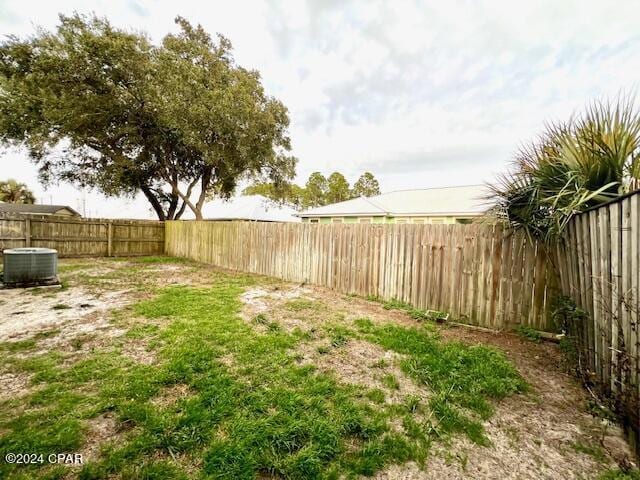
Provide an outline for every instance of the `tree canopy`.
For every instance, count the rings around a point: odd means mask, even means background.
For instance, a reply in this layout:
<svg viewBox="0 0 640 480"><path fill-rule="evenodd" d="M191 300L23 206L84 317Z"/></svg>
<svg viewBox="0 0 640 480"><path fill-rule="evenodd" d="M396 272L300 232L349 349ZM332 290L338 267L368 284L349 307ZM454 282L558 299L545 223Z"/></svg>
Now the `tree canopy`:
<svg viewBox="0 0 640 480"><path fill-rule="evenodd" d="M258 73L235 65L230 42L220 34L215 41L199 26L195 27L178 16L179 33L167 35L159 46L153 45L145 35L127 32L113 27L106 19L76 15L61 17L56 32L38 31L36 35L25 39L10 37L0 45L0 143L26 146L32 159L38 164L42 181L61 180L116 196L143 193L161 220L179 218L187 207L200 219L204 201L210 196L230 196L239 181L245 178L257 178L279 186L294 177L296 159L286 154L290 149L288 112L284 105L264 92Z"/></svg>
<svg viewBox="0 0 640 480"><path fill-rule="evenodd" d="M369 172L363 173L354 184L354 188L350 188L349 183L341 172L333 172L328 179L320 172L313 172L309 177L304 187L291 183L284 182L279 186L266 182L258 182L246 187L243 191L244 195L260 194L278 203L285 203L297 208L307 209L347 200L361 196L369 197L380 194L379 184L376 178Z"/></svg>
<svg viewBox="0 0 640 480"><path fill-rule="evenodd" d="M32 191L24 183L18 182L14 179L9 179L5 181L0 181L0 201L8 203L12 203L31 204L35 203L35 197Z"/></svg>
<svg viewBox="0 0 640 480"><path fill-rule="evenodd" d="M326 177L319 172L313 172L309 177L305 185L305 191L303 197L303 207L306 208L314 207L326 204L326 199L329 187Z"/></svg>
<svg viewBox="0 0 640 480"><path fill-rule="evenodd" d="M364 172L358 179L354 184L353 188L352 193L354 197L369 197L379 195L380 193L379 183L372 173L368 172Z"/></svg>
<svg viewBox="0 0 640 480"><path fill-rule="evenodd" d="M349 184L344 175L338 172L333 172L329 177L327 181L328 190L326 196L326 203L335 203L344 201L352 198L352 193Z"/></svg>

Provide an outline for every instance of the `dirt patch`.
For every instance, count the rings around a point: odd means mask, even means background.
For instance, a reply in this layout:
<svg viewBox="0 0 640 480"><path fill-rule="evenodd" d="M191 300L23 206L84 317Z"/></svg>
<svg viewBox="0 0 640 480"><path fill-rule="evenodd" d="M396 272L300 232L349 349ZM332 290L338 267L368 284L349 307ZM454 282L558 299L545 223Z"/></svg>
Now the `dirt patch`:
<svg viewBox="0 0 640 480"><path fill-rule="evenodd" d="M418 465L413 462L402 465L393 465L379 472L370 478L374 480L412 480L450 478L445 476L436 476L442 472L426 472L420 469Z"/></svg>
<svg viewBox="0 0 640 480"><path fill-rule="evenodd" d="M315 365L320 371L333 374L342 382L355 385L360 385L370 389L376 388L385 391L385 401L392 403L400 403L409 395L426 398L428 394L427 389L417 386L399 367L401 355L383 349L377 345L362 340L350 339L343 345L333 347L322 331L322 327L327 321L341 320L345 323L349 323L346 314L347 306L340 300L336 301L337 295L332 294L334 298L328 298L319 290L311 287L293 286L284 283L270 287L258 287L247 289L241 296L243 307L241 313L243 318L251 323L254 329L260 333L267 333L271 325L276 324L288 332L298 328L306 332L312 339L300 343L295 352L301 364ZM360 318L364 315L354 315L352 319ZM325 301L329 302L330 307L325 306Z"/></svg>
<svg viewBox="0 0 640 480"><path fill-rule="evenodd" d="M8 372L0 374L0 401L3 401L18 398L30 393L29 384L29 376L24 374L20 374Z"/></svg>
<svg viewBox="0 0 640 480"><path fill-rule="evenodd" d="M326 340L302 343L296 351L301 355L301 363L315 365L320 371L333 373L341 382L356 385L360 385L371 389L378 388L385 392L385 401L389 403L401 403L407 396L411 395L427 399L428 393L427 388L421 388L402 372L399 365L402 356L392 351L387 351L376 345L360 340L350 339L345 345L335 348L330 348L325 352L318 349L322 344L326 344ZM390 381L394 381L394 385L389 385Z"/></svg>
<svg viewBox="0 0 640 480"><path fill-rule="evenodd" d="M160 264L150 268L146 268L145 271L152 275L154 284L160 287L165 286L176 286L180 285L193 286L205 286L211 284L213 272L210 267L197 268L187 265Z"/></svg>
<svg viewBox="0 0 640 480"><path fill-rule="evenodd" d="M182 284L210 283L212 272L209 268L197 269L187 264L151 264L109 259L92 259L89 265L86 260L63 259L60 264L61 276L67 286L62 288L7 289L0 292L0 341L13 341L37 337L39 353L55 349L80 353L85 350L106 345L126 332L127 325L115 325L111 316L111 312L125 307L150 296L149 286L159 286ZM131 357L143 363L152 362L150 356L142 348L130 347Z"/></svg>
<svg viewBox="0 0 640 480"><path fill-rule="evenodd" d="M363 318L368 318L375 324L381 325L392 322L396 324L408 327L414 327L418 325L418 322L402 311L393 309L386 309L383 304L366 300L361 297L342 295L323 287L313 286L307 286L305 297L330 306L330 311L335 318L339 318L342 322L352 325L355 320Z"/></svg>
<svg viewBox="0 0 640 480"><path fill-rule="evenodd" d="M117 421L111 414L103 414L86 421L87 427L87 432L85 436L87 440L85 445L81 452L83 456L84 463L98 459L102 448L109 442L115 442L122 433L119 430Z"/></svg>
<svg viewBox="0 0 640 480"><path fill-rule="evenodd" d="M100 322L95 322L95 318L103 318L105 313L112 309L121 307L130 302L127 296L127 291L106 292L102 294L95 294L81 288L72 288L45 294L31 294L28 290L18 289L12 289L0 290L0 299L4 300L7 306L0 311L0 341L4 341L30 337L40 332L58 328L69 322L73 322L77 325L78 333L89 333L101 327Z"/></svg>
<svg viewBox="0 0 640 480"><path fill-rule="evenodd" d="M157 356L155 351L150 348L146 342L137 339L135 342L127 342L122 345L122 354L137 363L147 365L152 365L157 363Z"/></svg>
<svg viewBox="0 0 640 480"><path fill-rule="evenodd" d="M242 312L251 315L263 312L267 310L271 307L281 306L286 301L306 296L311 293L311 289L300 286L275 285L271 287L258 287L247 289L240 297L244 307Z"/></svg>
<svg viewBox="0 0 640 480"><path fill-rule="evenodd" d="M160 407L165 408L175 405L179 401L188 397L193 394L193 393L189 386L181 383L164 388L159 395L155 397L152 401L153 404Z"/></svg>
<svg viewBox="0 0 640 480"><path fill-rule="evenodd" d="M243 307L241 311L242 318L252 323L255 329L262 333L266 332L270 324L275 324L289 332L297 328L308 330L314 328L320 320L326 321L326 312L317 315L320 305L311 303L316 301L310 288L299 286L288 286L283 283L269 287L257 287L246 290L241 296ZM291 308L292 302L301 301L298 308Z"/></svg>

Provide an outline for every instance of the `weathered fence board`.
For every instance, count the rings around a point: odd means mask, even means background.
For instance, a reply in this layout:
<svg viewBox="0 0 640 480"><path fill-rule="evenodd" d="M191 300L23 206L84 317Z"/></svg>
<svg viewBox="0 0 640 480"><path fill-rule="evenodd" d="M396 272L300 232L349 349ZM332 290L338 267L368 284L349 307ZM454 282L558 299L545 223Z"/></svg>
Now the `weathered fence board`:
<svg viewBox="0 0 640 480"><path fill-rule="evenodd" d="M583 357L590 374L603 395L611 397L625 416L631 439L639 452L640 424L640 341L638 324L640 307L640 192L575 217L570 221L566 234L557 252L561 287L564 294L571 297L589 316L579 335Z"/></svg>
<svg viewBox="0 0 640 480"><path fill-rule="evenodd" d="M328 287L344 293L375 296L384 299L399 299L420 308L444 310L463 322L498 329L524 324L543 330L551 330L548 286L556 284L544 249L529 242L522 233L512 232L496 225L419 225L331 224L327 225L238 222L178 222L166 222L166 253L186 257L230 269L272 276L295 282L307 282Z"/></svg>
<svg viewBox="0 0 640 480"><path fill-rule="evenodd" d="M118 256L155 255L164 253L164 223L156 221L101 219L81 219L58 216L32 216L0 215L0 250L22 247L43 247L56 249L61 257L96 256Z"/></svg>

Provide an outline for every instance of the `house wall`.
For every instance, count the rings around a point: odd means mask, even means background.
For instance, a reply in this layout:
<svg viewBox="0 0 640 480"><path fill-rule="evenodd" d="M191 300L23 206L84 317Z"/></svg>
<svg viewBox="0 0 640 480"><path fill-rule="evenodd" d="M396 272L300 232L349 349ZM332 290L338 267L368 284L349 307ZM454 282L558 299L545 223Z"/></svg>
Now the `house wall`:
<svg viewBox="0 0 640 480"><path fill-rule="evenodd" d="M414 224L445 224L470 223L473 217L450 217L446 216L440 217L381 217L319 217L313 218L322 224L339 223L351 224L356 223L369 223L380 224L384 223L391 224L407 223ZM311 223L311 218L306 217L302 218L302 223Z"/></svg>
<svg viewBox="0 0 640 480"><path fill-rule="evenodd" d="M57 216L61 216L74 217L77 215L75 213L65 208L66 209L61 209L55 212L56 217Z"/></svg>

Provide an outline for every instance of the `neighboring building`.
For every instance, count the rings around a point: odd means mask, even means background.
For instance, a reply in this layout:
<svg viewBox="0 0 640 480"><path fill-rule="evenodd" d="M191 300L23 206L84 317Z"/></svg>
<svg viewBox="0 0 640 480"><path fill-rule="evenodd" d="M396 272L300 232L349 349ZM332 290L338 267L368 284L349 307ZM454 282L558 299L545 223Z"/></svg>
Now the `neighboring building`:
<svg viewBox="0 0 640 480"><path fill-rule="evenodd" d="M73 217L80 217L80 214L69 206L57 205L33 204L27 204L5 203L0 202L0 213L11 213L25 215L51 215Z"/></svg>
<svg viewBox="0 0 640 480"><path fill-rule="evenodd" d="M299 218L295 216L296 212L293 208L276 204L262 195L248 195L244 196L234 197L228 200L218 199L208 202L203 207L202 211L204 220L221 221L251 221L274 222L300 222ZM192 212L188 212L182 217L186 219L193 218Z"/></svg>
<svg viewBox="0 0 640 480"><path fill-rule="evenodd" d="M490 206L486 201L487 189L482 185L462 186L396 191L367 198L363 197L311 209L298 213L304 222L319 223L418 223L441 224L469 223L475 218L483 216Z"/></svg>

